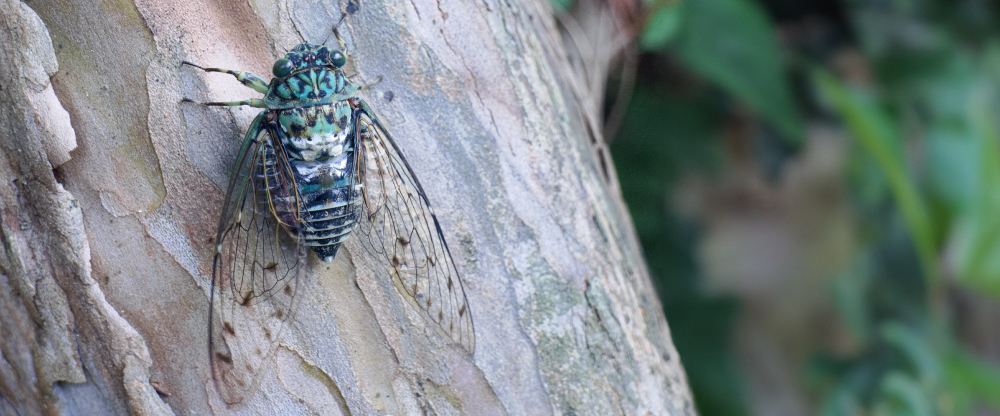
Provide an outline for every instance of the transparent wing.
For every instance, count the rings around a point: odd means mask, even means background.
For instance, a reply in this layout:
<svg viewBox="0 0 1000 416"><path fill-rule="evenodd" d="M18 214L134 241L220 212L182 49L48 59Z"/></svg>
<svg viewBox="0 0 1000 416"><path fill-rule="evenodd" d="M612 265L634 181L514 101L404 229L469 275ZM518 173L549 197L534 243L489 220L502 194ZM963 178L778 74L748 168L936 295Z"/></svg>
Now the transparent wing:
<svg viewBox="0 0 1000 416"><path fill-rule="evenodd" d="M353 97L355 135L361 149L359 166L364 204L356 232L362 235L362 244L370 254L378 258L395 281L398 289L446 333L456 343L463 346L471 355L475 349L474 323L462 282L447 245L439 223L423 190L395 142L363 101Z"/></svg>
<svg viewBox="0 0 1000 416"><path fill-rule="evenodd" d="M262 375L263 364L276 347L288 320L296 310L300 270L305 263L306 252L301 238L297 237L298 213L298 199L293 177L281 146L272 142L274 124L265 122L265 112L256 118L248 132L230 182L217 238L217 251L214 258L209 327L209 349L213 378L220 396L229 404L239 403L253 394Z"/></svg>

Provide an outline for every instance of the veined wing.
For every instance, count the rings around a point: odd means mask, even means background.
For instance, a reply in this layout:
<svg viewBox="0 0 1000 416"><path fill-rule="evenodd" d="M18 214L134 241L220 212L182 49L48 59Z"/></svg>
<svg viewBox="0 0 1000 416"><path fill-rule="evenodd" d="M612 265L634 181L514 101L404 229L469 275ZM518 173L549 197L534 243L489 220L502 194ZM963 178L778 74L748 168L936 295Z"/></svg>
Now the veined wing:
<svg viewBox="0 0 1000 416"><path fill-rule="evenodd" d="M462 282L447 245L439 223L419 182L396 144L365 103L357 98L351 98L356 140L362 151L359 160L359 166L364 204L356 233L362 234L362 244L370 254L378 258L395 281L398 290L405 295L455 342L472 354L475 349L474 324Z"/></svg>
<svg viewBox="0 0 1000 416"><path fill-rule="evenodd" d="M221 397L229 404L239 403L253 394L262 375L262 367L279 342L286 323L296 310L300 270L305 263L306 253L303 243L296 233L298 224L298 198L293 176L282 147L273 141L275 127L265 111L255 119L247 134L229 185L217 238L217 251L214 258L209 327L209 348L213 379Z"/></svg>

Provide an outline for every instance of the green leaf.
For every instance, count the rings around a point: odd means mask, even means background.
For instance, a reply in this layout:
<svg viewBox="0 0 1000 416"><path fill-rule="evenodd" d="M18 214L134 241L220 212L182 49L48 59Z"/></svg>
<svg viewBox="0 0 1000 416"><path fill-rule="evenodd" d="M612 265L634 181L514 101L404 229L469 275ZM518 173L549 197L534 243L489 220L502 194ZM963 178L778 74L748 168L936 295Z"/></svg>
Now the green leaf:
<svg viewBox="0 0 1000 416"><path fill-rule="evenodd" d="M995 364L984 361L963 350L956 348L945 357L944 367L949 383L954 390L969 394L974 398L980 400L996 412L1000 412L1000 369Z"/></svg>
<svg viewBox="0 0 1000 416"><path fill-rule="evenodd" d="M830 74L822 70L815 70L814 78L820 90L840 116L853 137L862 147L875 160L886 177L895 199L914 241L929 288L935 288L940 283L936 277L938 269L933 231L928 211L915 185L909 177L904 164L902 147L894 123L873 98L859 91L851 90Z"/></svg>
<svg viewBox="0 0 1000 416"><path fill-rule="evenodd" d="M942 199L950 208L958 210L967 210L976 200L976 186L979 160L977 154L979 146L972 134L965 129L946 126L931 126L925 134L927 169L929 184L934 195Z"/></svg>
<svg viewBox="0 0 1000 416"><path fill-rule="evenodd" d="M892 371L884 377L880 386L883 394L883 400L892 399L892 402L885 401L876 406L876 414L880 409L889 414L901 414L917 416L931 416L935 415L933 403L929 402L931 398L918 381L901 372ZM891 410L899 410L894 412Z"/></svg>
<svg viewBox="0 0 1000 416"><path fill-rule="evenodd" d="M835 277L831 283L832 299L844 323L854 337L862 344L868 343L874 319L868 306L869 299L868 295L871 288L871 278L875 262L869 250L859 250L852 265L846 270Z"/></svg>
<svg viewBox="0 0 1000 416"><path fill-rule="evenodd" d="M995 120L997 112L996 98L997 90L992 84L986 82L967 101L965 107L971 127L975 151L970 165L977 167L972 183L976 194L971 200L971 206L959 213L956 223L954 236L956 265L960 282L986 292L995 298L1000 296L1000 243L1000 192L1000 129Z"/></svg>
<svg viewBox="0 0 1000 416"><path fill-rule="evenodd" d="M861 400L850 388L838 388L820 404L820 410L819 414L823 416L831 416L854 415L862 414L862 409Z"/></svg>
<svg viewBox="0 0 1000 416"><path fill-rule="evenodd" d="M570 9L574 4L576 0L550 0L550 4L551 3L555 11L560 12L564 12Z"/></svg>
<svg viewBox="0 0 1000 416"><path fill-rule="evenodd" d="M655 7L656 9L652 16L647 21L639 40L639 45L642 50L655 50L666 46L669 41L673 39L678 32L681 26L682 16L681 6L684 2L676 1L670 4L664 4L667 2L654 0L649 7Z"/></svg>
<svg viewBox="0 0 1000 416"><path fill-rule="evenodd" d="M938 357L928 344L924 337L896 321L889 321L881 326L880 333L884 341L895 348L907 361L919 380L929 385L935 385L941 382L942 376L942 370Z"/></svg>
<svg viewBox="0 0 1000 416"><path fill-rule="evenodd" d="M784 69L782 53L774 37L774 28L758 4L747 0L686 0L682 9L682 24L673 48L688 68L731 93L776 126L790 143L799 144L803 136L802 122Z"/></svg>

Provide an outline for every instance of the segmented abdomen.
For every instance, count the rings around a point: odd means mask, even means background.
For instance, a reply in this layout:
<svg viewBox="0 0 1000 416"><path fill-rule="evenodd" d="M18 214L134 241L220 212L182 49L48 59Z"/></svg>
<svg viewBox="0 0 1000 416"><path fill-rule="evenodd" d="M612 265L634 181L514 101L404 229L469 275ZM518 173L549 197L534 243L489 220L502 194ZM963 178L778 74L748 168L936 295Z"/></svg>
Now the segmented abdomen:
<svg viewBox="0 0 1000 416"><path fill-rule="evenodd" d="M329 262L333 260L341 244L345 240L356 225L358 213L359 194L353 185L349 185L302 194L303 206L300 225L306 245L316 253L322 261Z"/></svg>
<svg viewBox="0 0 1000 416"><path fill-rule="evenodd" d="M268 199L256 201L258 212L269 213L285 226L287 231L303 238L304 244L316 253L322 261L329 262L333 260L340 246L356 225L361 195L356 188L355 153L352 149L336 157L317 162L309 162L293 159L288 161L295 179L277 174L288 170L277 169L275 165L279 162L272 143L268 141L261 146L261 153L259 161L262 165L257 171L255 186L259 195L269 195ZM297 187L300 211L296 213L294 192Z"/></svg>
<svg viewBox="0 0 1000 416"><path fill-rule="evenodd" d="M300 197L300 229L305 245L311 249L325 262L332 261L342 243L356 224L360 199L360 194L356 188L356 153L353 146L348 145L344 151L336 156L317 161L307 161L299 159L289 160Z"/></svg>

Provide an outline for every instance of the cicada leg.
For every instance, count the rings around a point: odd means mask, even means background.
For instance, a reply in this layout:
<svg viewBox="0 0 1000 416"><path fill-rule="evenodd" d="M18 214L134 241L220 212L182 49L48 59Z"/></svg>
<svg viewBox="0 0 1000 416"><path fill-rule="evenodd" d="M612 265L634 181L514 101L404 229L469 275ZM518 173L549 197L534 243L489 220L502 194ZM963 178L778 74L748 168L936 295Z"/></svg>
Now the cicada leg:
<svg viewBox="0 0 1000 416"><path fill-rule="evenodd" d="M383 79L383 78L380 74L375 81L367 84L361 83L358 84L358 89L356 90L360 91L371 87L375 85L380 83Z"/></svg>
<svg viewBox="0 0 1000 416"><path fill-rule="evenodd" d="M201 102L193 100L187 98L183 98L181 102L189 102L201 105L208 106L249 106L257 108L266 108L265 102L261 99L251 99L239 101L225 102Z"/></svg>
<svg viewBox="0 0 1000 416"><path fill-rule="evenodd" d="M183 61L182 64L189 65L207 72L218 72L232 75L241 83L259 92L264 93L268 92L268 81L257 75L248 72L233 70L218 68L205 68L187 61Z"/></svg>

